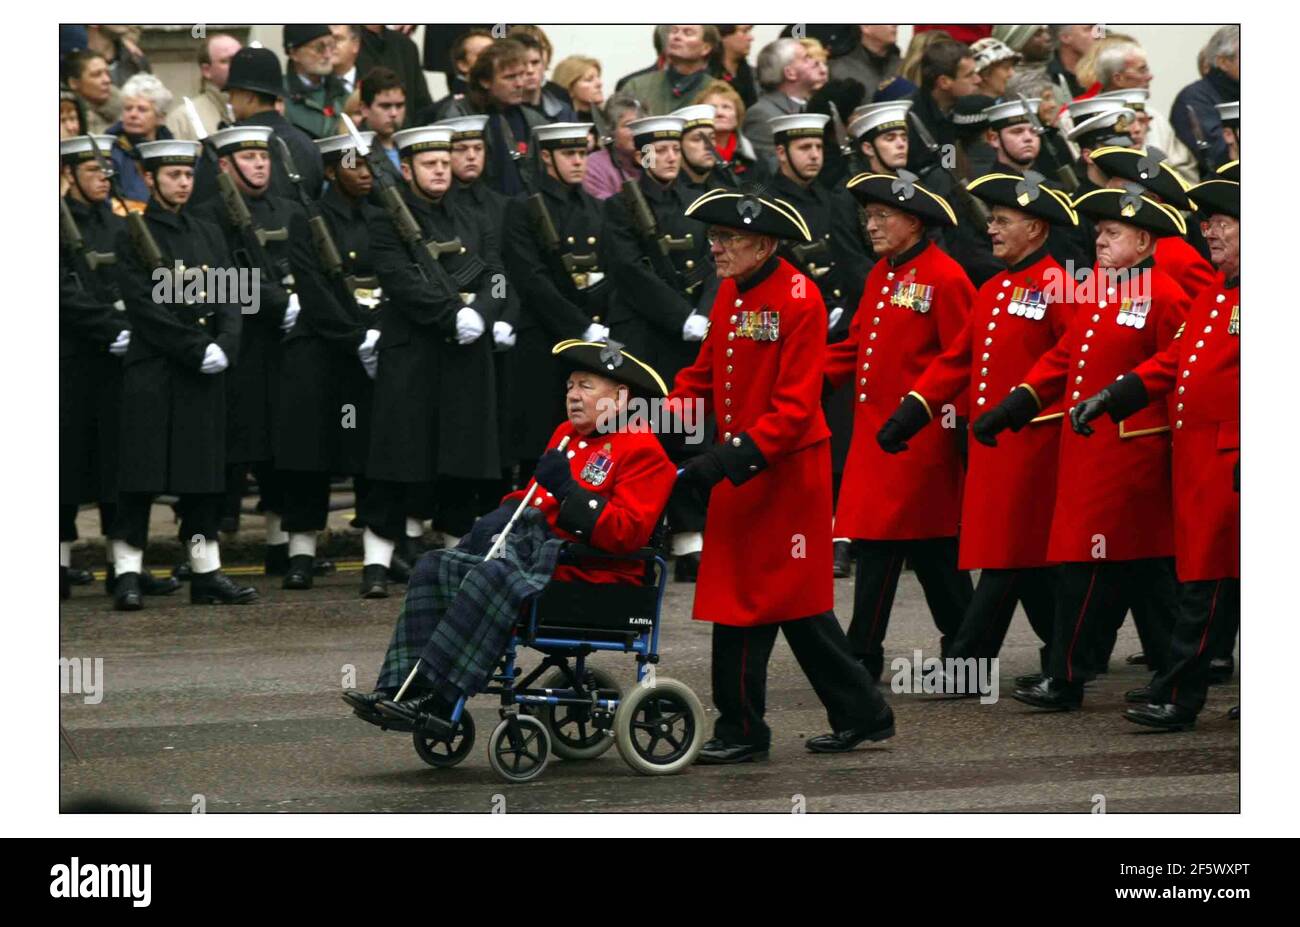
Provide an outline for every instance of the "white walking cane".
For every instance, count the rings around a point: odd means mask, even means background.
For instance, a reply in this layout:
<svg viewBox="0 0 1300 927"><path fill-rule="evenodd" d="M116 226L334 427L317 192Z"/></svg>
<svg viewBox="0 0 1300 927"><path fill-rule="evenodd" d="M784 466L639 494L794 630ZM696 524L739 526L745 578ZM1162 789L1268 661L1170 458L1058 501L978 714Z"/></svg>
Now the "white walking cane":
<svg viewBox="0 0 1300 927"><path fill-rule="evenodd" d="M534 479L522 500L507 524L502 530L484 558L484 561L493 559L497 557L518 518L531 502L539 485ZM408 688L415 678L422 661L418 658L410 673L393 699L394 702L400 702ZM557 449L562 452L566 449L571 437L566 435L560 442Z"/></svg>

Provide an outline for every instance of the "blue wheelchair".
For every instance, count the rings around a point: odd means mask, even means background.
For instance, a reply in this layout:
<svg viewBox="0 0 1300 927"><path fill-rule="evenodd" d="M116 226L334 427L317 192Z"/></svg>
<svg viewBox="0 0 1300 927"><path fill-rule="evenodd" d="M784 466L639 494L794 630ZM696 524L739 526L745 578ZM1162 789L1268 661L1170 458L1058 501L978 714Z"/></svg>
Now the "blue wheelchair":
<svg viewBox="0 0 1300 927"><path fill-rule="evenodd" d="M552 754L568 761L595 760L614 745L629 767L646 776L679 773L693 763L704 741L704 712L699 699L685 683L657 675L662 606L668 572L663 546L666 531L662 522L650 545L632 554L615 555L571 541L562 545L559 563L590 563L601 560L638 561L645 565L640 584L604 584L554 581L528 602L484 694L499 696L501 719L489 736L487 753L492 769L509 782L526 782L541 776ZM469 754L475 743L475 725L462 696L452 709L452 734L445 738L414 730L415 751L427 764L440 768L456 766ZM588 658L603 651L635 654L637 676L632 684L622 689L609 673L588 664ZM525 673L517 663L521 650L538 651L542 663Z"/></svg>

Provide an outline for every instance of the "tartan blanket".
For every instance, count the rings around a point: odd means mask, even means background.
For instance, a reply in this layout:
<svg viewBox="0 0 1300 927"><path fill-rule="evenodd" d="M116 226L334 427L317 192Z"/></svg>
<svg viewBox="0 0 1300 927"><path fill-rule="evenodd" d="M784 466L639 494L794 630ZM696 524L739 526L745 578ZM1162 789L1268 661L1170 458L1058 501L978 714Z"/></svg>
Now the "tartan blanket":
<svg viewBox="0 0 1300 927"><path fill-rule="evenodd" d="M484 689L504 652L525 600L541 592L552 577L562 540L553 535L543 516L531 506L521 514L497 558L486 561L484 545L475 550L468 545L425 553L414 568L376 687L396 689L403 683L418 657L422 662L416 684L453 702L462 694L468 697Z"/></svg>

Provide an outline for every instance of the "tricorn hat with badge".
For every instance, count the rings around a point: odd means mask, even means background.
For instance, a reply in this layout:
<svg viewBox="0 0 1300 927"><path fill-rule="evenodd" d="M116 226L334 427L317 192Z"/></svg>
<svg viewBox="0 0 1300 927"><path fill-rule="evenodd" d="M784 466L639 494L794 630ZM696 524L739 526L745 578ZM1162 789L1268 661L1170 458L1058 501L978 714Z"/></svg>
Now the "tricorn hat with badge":
<svg viewBox="0 0 1300 927"><path fill-rule="evenodd" d="M623 345L616 341L592 342L574 338L557 343L552 349L552 353L574 367L590 371L627 385L634 393L647 396L660 397L666 396L669 391L661 376L650 366L623 349Z"/></svg>
<svg viewBox="0 0 1300 927"><path fill-rule="evenodd" d="M1108 188L1099 188L1086 193L1073 202L1073 208L1080 214L1095 220L1113 220L1144 229L1158 236L1180 236L1186 234L1186 222L1175 208L1152 199L1140 185L1129 184L1126 189Z"/></svg>
<svg viewBox="0 0 1300 927"><path fill-rule="evenodd" d="M283 73L279 59L273 51L262 47L245 46L230 59L228 78L224 88L227 92L234 89L240 89L275 97L284 97L286 93L283 81Z"/></svg>
<svg viewBox="0 0 1300 927"><path fill-rule="evenodd" d="M1164 153L1152 147L1144 149L1121 146L1106 146L1091 150L1091 157L1094 163L1103 173L1141 185L1159 196L1166 202L1180 209L1193 209L1194 205L1189 201L1185 184L1167 160Z"/></svg>
<svg viewBox="0 0 1300 927"><path fill-rule="evenodd" d="M1195 198L1198 213L1205 218L1220 213L1240 220L1240 184L1236 181L1219 178L1214 178L1192 186L1188 192Z"/></svg>
<svg viewBox="0 0 1300 927"><path fill-rule="evenodd" d="M878 203L890 206L917 216L927 225L940 226L956 226L958 221L952 208L944 198L926 189L919 183L916 175L901 169L897 175L865 173L859 174L847 181L847 189L862 203Z"/></svg>
<svg viewBox="0 0 1300 927"><path fill-rule="evenodd" d="M1004 206L1047 221L1053 224L1065 226L1077 226L1078 220L1067 195L1046 185L1045 177L1031 170L1023 176L1007 173L990 173L972 180L967 186L968 192L989 204Z"/></svg>
<svg viewBox="0 0 1300 927"><path fill-rule="evenodd" d="M720 226L754 234L804 242L811 242L811 234L805 220L795 207L783 200L750 190L733 191L720 188L705 193L686 208L685 215L710 226Z"/></svg>

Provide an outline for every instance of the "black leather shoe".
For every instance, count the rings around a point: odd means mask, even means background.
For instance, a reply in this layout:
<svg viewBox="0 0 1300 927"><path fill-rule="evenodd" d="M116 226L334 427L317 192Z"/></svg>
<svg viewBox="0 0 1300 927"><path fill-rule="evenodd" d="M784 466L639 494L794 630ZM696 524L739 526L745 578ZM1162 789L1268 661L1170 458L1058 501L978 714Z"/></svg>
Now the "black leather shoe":
<svg viewBox="0 0 1300 927"><path fill-rule="evenodd" d="M59 581L60 599L65 600L70 597L70 585L68 573L68 568L60 565Z"/></svg>
<svg viewBox="0 0 1300 927"><path fill-rule="evenodd" d="M1013 693L1013 697L1017 700L1035 707L1053 711L1066 711L1081 708L1083 693L1081 684L1070 685L1056 680L1050 677L1044 677L1036 686L1025 688L1017 688Z"/></svg>
<svg viewBox="0 0 1300 927"><path fill-rule="evenodd" d="M425 734L448 740L453 732L452 724L444 717L450 713L446 701L433 693L407 698L400 702L382 698L375 703L378 714L384 718L386 723L390 720L410 724L413 729Z"/></svg>
<svg viewBox="0 0 1300 927"><path fill-rule="evenodd" d="M342 692L342 698L353 710L356 715L364 720L377 725L385 724L385 718L378 713L377 706L378 702L389 699L395 694L393 690L378 690L368 693L355 689L349 689Z"/></svg>
<svg viewBox="0 0 1300 927"><path fill-rule="evenodd" d="M1235 668L1235 662L1233 656L1224 658L1214 658L1210 661L1209 670L1209 684L1214 685L1221 685L1230 682Z"/></svg>
<svg viewBox="0 0 1300 927"><path fill-rule="evenodd" d="M695 552L677 556L674 567L674 581L682 583L693 583L697 581L700 559L700 552Z"/></svg>
<svg viewBox="0 0 1300 927"><path fill-rule="evenodd" d="M833 545L833 574L835 578L845 578L850 576L852 571L851 542L847 541L835 541Z"/></svg>
<svg viewBox="0 0 1300 927"><path fill-rule="evenodd" d="M140 610L143 606L139 573L131 572L116 577L113 596L114 600L114 609L121 611L131 611Z"/></svg>
<svg viewBox="0 0 1300 927"><path fill-rule="evenodd" d="M725 765L765 761L769 755L769 745L739 744L729 744L716 737L704 743L695 761L699 765Z"/></svg>
<svg viewBox="0 0 1300 927"><path fill-rule="evenodd" d="M1240 706L1234 706L1229 709L1228 716L1230 720L1239 721L1240 719Z"/></svg>
<svg viewBox="0 0 1300 927"><path fill-rule="evenodd" d="M258 592L254 587L240 585L218 569L209 573L193 574L190 587L190 599L192 604L239 604L250 604L258 600Z"/></svg>
<svg viewBox="0 0 1300 927"><path fill-rule="evenodd" d="M310 555L297 555L290 559L288 569L282 582L282 588L289 590L306 590L312 588L313 582L313 566L314 558Z"/></svg>
<svg viewBox="0 0 1300 927"><path fill-rule="evenodd" d="M388 598L388 585L389 569L380 564L368 564L363 567L361 586L361 598Z"/></svg>
<svg viewBox="0 0 1300 927"><path fill-rule="evenodd" d="M1019 675L1014 678L1014 684L1016 688L1032 688L1040 683L1045 676L1041 673L1032 673L1028 674Z"/></svg>
<svg viewBox="0 0 1300 927"><path fill-rule="evenodd" d="M93 584L94 580L94 575L92 571L69 567L67 570L69 585L80 586Z"/></svg>
<svg viewBox="0 0 1300 927"><path fill-rule="evenodd" d="M171 572L171 576L179 582L184 583L189 582L192 578L193 572L188 560L186 560L176 565Z"/></svg>
<svg viewBox="0 0 1300 927"><path fill-rule="evenodd" d="M337 570L337 566L334 561L327 559L313 559L312 571L315 576L326 576L334 574Z"/></svg>
<svg viewBox="0 0 1300 927"><path fill-rule="evenodd" d="M156 577L146 569L141 572L140 583L141 591L146 596L167 596L172 594L180 588L181 582L173 577L169 576L162 578Z"/></svg>
<svg viewBox="0 0 1300 927"><path fill-rule="evenodd" d="M285 575L289 570L289 560L288 543L266 546L264 559L265 571L266 576Z"/></svg>
<svg viewBox="0 0 1300 927"><path fill-rule="evenodd" d="M1150 685L1126 691L1124 698L1126 702L1133 704L1145 705L1151 703L1151 690Z"/></svg>
<svg viewBox="0 0 1300 927"><path fill-rule="evenodd" d="M1155 705L1149 704L1144 706L1127 709L1124 714L1126 719L1134 723L1169 731L1180 731L1195 728L1196 713L1172 704Z"/></svg>
<svg viewBox="0 0 1300 927"><path fill-rule="evenodd" d="M1144 666L1148 664L1147 658L1145 652L1137 652L1126 657L1125 662L1128 665L1140 665Z"/></svg>
<svg viewBox="0 0 1300 927"><path fill-rule="evenodd" d="M882 741L895 735L894 713L890 711L875 723L866 727L829 733L810 738L804 743L807 750L814 753L841 753L850 751L865 741Z"/></svg>

